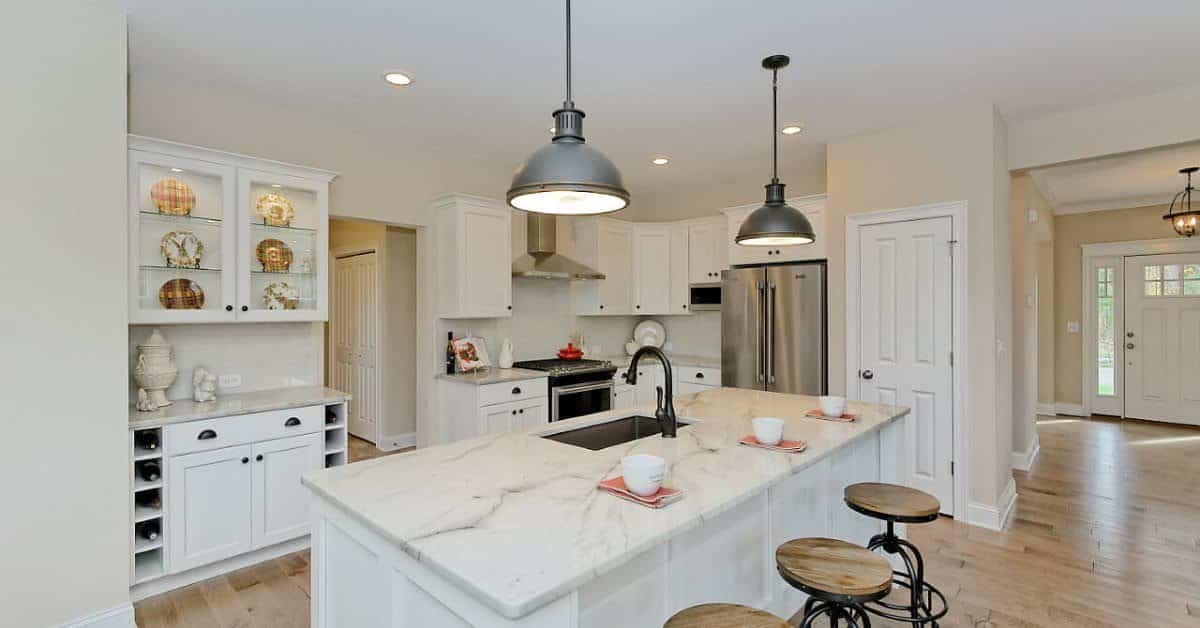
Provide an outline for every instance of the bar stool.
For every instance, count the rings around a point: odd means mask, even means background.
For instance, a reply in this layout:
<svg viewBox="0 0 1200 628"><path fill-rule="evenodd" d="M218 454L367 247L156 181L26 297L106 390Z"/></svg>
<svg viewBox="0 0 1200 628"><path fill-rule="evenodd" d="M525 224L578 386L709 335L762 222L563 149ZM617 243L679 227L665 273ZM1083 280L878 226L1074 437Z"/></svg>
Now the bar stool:
<svg viewBox="0 0 1200 628"><path fill-rule="evenodd" d="M804 607L804 618L798 628L810 628L820 616L828 616L831 626L838 626L841 619L854 628L869 628L871 623L863 605L882 599L890 592L892 581L891 566L883 557L863 547L835 539L821 538L804 538L790 541L780 546L776 553L777 570L786 582L810 596Z"/></svg>
<svg viewBox="0 0 1200 628"><path fill-rule="evenodd" d="M736 604L713 603L694 606L683 610L671 617L663 628L792 628L786 621L768 612Z"/></svg>
<svg viewBox="0 0 1200 628"><path fill-rule="evenodd" d="M905 571L893 571L893 584L909 590L909 603L900 604L878 600L866 606L868 611L881 617L918 626L928 624L936 628L938 620L946 615L948 608L945 596L933 585L925 581L923 560L917 547L895 534L895 523L927 523L938 519L941 504L933 495L908 487L882 483L860 483L848 486L844 491L844 500L848 507L862 515L886 521L886 531L871 538L866 548L872 550L881 549L886 553L899 556L905 565Z"/></svg>

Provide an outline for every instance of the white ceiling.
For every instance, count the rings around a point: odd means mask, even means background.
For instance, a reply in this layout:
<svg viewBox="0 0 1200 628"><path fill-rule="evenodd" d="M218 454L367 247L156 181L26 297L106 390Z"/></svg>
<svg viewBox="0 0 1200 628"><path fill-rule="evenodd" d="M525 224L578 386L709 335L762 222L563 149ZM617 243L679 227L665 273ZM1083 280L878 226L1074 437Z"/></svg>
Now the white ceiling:
<svg viewBox="0 0 1200 628"><path fill-rule="evenodd" d="M1196 0L1094 1L927 0L922 2L752 0L574 0L576 103L589 114L584 128L589 141L615 159L633 193L669 194L670 190L751 176L766 180L769 166L769 78L758 62L769 53L788 53L794 61L781 77L780 123L804 122L804 135L780 138L784 182L791 163L824 159L823 146L829 140L897 124L941 103L970 99L994 102L1008 119L1175 87L1182 77L1195 76L1200 5ZM563 100L562 0L464 0L300 3L282 0L122 0L129 14L131 72L188 77L274 97L284 104L339 116L422 150L451 170L457 163L486 161L507 172L549 137L550 113ZM411 71L417 83L403 90L385 86L380 73L393 67ZM659 153L673 158L668 168L653 168L647 161Z"/></svg>
<svg viewBox="0 0 1200 628"><path fill-rule="evenodd" d="M1186 178L1177 172L1183 167L1200 166L1200 142L1089 160L1030 171L1038 187L1056 214L1065 214L1166 204L1185 186ZM1194 177L1194 183L1200 184L1200 177Z"/></svg>

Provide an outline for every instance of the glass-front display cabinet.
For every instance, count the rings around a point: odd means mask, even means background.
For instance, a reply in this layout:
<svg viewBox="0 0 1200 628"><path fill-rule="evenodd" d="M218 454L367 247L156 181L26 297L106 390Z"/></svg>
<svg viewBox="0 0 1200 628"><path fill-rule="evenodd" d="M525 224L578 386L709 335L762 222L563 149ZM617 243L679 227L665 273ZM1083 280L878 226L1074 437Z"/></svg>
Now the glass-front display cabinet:
<svg viewBox="0 0 1200 628"><path fill-rule="evenodd" d="M173 323L314 321L327 320L328 187L334 173L145 138L131 135L129 155L130 237L130 318L132 323Z"/></svg>

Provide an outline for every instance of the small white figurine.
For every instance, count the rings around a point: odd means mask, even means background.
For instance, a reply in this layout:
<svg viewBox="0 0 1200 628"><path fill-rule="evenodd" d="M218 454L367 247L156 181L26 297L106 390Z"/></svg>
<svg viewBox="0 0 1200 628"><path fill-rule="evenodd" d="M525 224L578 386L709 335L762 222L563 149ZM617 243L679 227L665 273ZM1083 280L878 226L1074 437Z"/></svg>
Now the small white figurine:
<svg viewBox="0 0 1200 628"><path fill-rule="evenodd" d="M203 367L196 367L193 372L193 397L195 402L204 402L216 400L217 381L216 376Z"/></svg>
<svg viewBox="0 0 1200 628"><path fill-rule="evenodd" d="M140 387L137 392L138 396L138 400L136 403L136 408L140 411L152 411L157 409L157 405L151 401L150 397L146 390Z"/></svg>

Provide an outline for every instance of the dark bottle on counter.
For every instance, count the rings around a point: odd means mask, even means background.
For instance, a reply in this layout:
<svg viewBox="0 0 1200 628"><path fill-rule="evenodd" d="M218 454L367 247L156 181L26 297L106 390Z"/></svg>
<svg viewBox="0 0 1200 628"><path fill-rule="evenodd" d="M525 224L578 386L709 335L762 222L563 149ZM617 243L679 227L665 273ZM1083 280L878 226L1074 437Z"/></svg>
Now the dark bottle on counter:
<svg viewBox="0 0 1200 628"><path fill-rule="evenodd" d="M160 464L154 460L139 462L137 469L138 475L144 480L148 482L153 482L158 480L161 476Z"/></svg>
<svg viewBox="0 0 1200 628"><path fill-rule="evenodd" d="M144 508L156 510L161 510L161 499L157 490L152 490L150 491L144 491L137 494L136 501L137 505Z"/></svg>
<svg viewBox="0 0 1200 628"><path fill-rule="evenodd" d="M448 332L448 340L446 348L446 360L445 364L446 374L451 375L456 372L456 367L455 354L453 346L453 331Z"/></svg>
<svg viewBox="0 0 1200 628"><path fill-rule="evenodd" d="M158 449L159 443L158 432L150 430L135 432L135 444L137 448L147 450L154 450Z"/></svg>
<svg viewBox="0 0 1200 628"><path fill-rule="evenodd" d="M149 541L154 541L159 537L160 531L159 520L150 520L138 524L137 529L138 536Z"/></svg>

